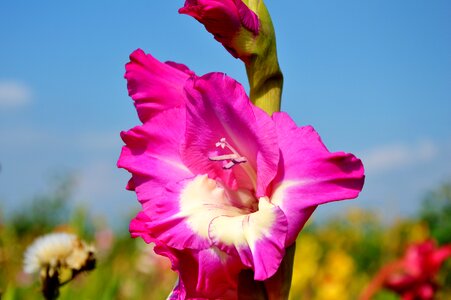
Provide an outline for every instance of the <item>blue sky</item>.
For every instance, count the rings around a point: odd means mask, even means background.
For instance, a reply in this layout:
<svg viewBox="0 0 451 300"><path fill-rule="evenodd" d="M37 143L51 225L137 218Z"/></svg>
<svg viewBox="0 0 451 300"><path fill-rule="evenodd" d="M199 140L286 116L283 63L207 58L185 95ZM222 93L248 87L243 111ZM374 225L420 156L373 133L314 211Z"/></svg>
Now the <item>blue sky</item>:
<svg viewBox="0 0 451 300"><path fill-rule="evenodd" d="M128 56L134 49L141 48L162 60L171 60L184 63L199 74L215 71L225 72L247 86L245 71L241 63L230 56L195 20L177 13L184 1L38 1L0 1L0 43L0 205L6 213L14 209L25 209L32 196L49 189L55 175L66 172L76 174L78 183L72 204L87 204L93 213L107 215L111 223L124 218L139 207L134 195L124 190L128 175L115 167L122 143L118 133L139 123L127 91L123 75ZM285 78L282 109L290 113L299 125L311 124L317 129L330 150L352 152L363 159L367 172L366 186L359 199L320 207L316 215L320 219L350 207L362 207L375 210L386 218L415 213L423 194L451 178L451 2L447 0L311 1L267 1L277 33L279 59Z"/></svg>

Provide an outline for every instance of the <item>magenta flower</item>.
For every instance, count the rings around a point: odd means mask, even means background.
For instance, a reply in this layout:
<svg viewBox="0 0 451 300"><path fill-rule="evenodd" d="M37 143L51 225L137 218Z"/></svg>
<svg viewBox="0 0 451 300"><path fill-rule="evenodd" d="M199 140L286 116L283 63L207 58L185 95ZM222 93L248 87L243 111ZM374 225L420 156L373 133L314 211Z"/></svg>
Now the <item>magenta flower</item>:
<svg viewBox="0 0 451 300"><path fill-rule="evenodd" d="M436 275L439 271L441 266L445 260L451 257L451 245L446 245L438 248L433 240L428 240L420 244L412 245L408 248L404 257L398 263L398 268L388 274L384 282L385 287L394 291L401 295L403 300L412 300L416 299L427 300L433 299L437 286L435 279Z"/></svg>
<svg viewBox="0 0 451 300"><path fill-rule="evenodd" d="M217 41L218 41L236 58L240 58L245 60L250 56L253 45L260 31L260 21L256 13L249 8L242 0L186 0L185 5L179 11L179 13L190 15L204 25L208 32L212 33Z"/></svg>
<svg viewBox="0 0 451 300"><path fill-rule="evenodd" d="M434 240L427 240L421 243L410 245L406 251L405 255L400 259L383 266L363 292L359 299L362 300L371 300L378 291L384 287L393 291L400 295L403 300L432 300L438 288L435 278L441 267L444 261L451 257L451 244L445 245L441 247L437 247Z"/></svg>
<svg viewBox="0 0 451 300"><path fill-rule="evenodd" d="M285 248L291 245L306 222L317 206L328 202L357 197L364 183L364 171L360 159L343 152L330 153L311 126L298 127L286 113L278 112L271 117L250 102L243 88L239 83L222 73L212 73L199 77L182 65L160 62L138 50L131 55L131 61L126 67L129 93L135 102L138 113L143 124L121 134L125 143L117 166L127 169L133 175L127 187L135 191L143 209L131 223L130 230L133 236L140 236L148 242L155 242L157 251L171 260L173 269L179 273L179 283L173 293L173 298L236 298L238 274L242 269L253 269L256 280L265 280L276 272L285 253Z"/></svg>

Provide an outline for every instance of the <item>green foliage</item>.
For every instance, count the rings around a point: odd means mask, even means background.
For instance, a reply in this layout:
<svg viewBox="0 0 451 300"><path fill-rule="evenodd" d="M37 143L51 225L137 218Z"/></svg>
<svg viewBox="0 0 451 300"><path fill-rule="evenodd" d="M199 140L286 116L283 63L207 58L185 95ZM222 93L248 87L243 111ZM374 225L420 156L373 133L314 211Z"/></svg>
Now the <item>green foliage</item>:
<svg viewBox="0 0 451 300"><path fill-rule="evenodd" d="M425 198L420 214L421 219L427 223L431 231L431 235L441 244L447 243L451 243L451 183L447 183L435 190L430 192Z"/></svg>
<svg viewBox="0 0 451 300"><path fill-rule="evenodd" d="M376 296L375 294L374 300L399 300L399 296L396 294L392 292L384 290L381 290Z"/></svg>

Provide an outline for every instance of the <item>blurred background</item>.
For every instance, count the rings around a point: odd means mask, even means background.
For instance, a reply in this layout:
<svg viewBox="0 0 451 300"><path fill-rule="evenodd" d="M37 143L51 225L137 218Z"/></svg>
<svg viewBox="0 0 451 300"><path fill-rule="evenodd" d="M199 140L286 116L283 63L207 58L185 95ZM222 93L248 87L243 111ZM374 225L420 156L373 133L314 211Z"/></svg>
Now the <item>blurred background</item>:
<svg viewBox="0 0 451 300"><path fill-rule="evenodd" d="M62 299L72 299L71 288L86 293L81 299L160 299L172 288L174 276L168 269L167 262L151 255L151 247L128 237L128 221L140 208L134 194L124 189L129 176L126 171L117 169L116 164L122 144L118 133L139 124L123 75L128 56L136 47L153 54L156 58L184 63L198 74L219 71L227 73L247 87L246 74L241 62L231 57L199 23L189 17L176 14L185 1L90 1L64 2L52 0L36 2L0 0L0 289L7 299L33 299L39 288L35 280L20 271L23 249L38 235L57 229L73 231L85 238L96 242L99 249L99 264L87 283L84 278L62 290ZM285 79L282 109L289 112L298 125L313 125L331 151L352 152L363 160L367 175L364 190L358 199L325 205L317 210L311 223L301 235L298 248L305 260L297 262L292 293L303 299L353 299L383 264L401 255L408 244L432 237L442 244L451 242L451 4L448 0L424 1L356 1L267 1L277 33L279 59ZM442 283L450 282L449 262L439 276ZM378 295L384 299L396 299L389 292ZM334 263L340 265L340 273L335 271Z"/></svg>

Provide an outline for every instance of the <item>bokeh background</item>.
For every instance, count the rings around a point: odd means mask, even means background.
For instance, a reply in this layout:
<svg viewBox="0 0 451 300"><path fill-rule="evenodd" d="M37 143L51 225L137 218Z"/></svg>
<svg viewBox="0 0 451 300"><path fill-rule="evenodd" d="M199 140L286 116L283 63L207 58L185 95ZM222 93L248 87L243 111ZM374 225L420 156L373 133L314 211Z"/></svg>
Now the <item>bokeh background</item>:
<svg viewBox="0 0 451 300"><path fill-rule="evenodd" d="M90 284L81 282L87 298L102 294L105 299L159 299L140 296L153 291L162 295L172 288L173 274L167 271L167 263L149 256L149 247L128 238L128 220L140 209L134 194L124 190L129 175L115 166L122 144L118 133L137 125L139 121L126 89L124 66L133 50L140 48L161 60L170 60L186 64L198 74L216 71L225 72L247 86L246 74L241 62L232 58L195 19L177 14L184 1L87 1L65 2L50 0L37 2L0 0L0 275L0 291L15 299L34 299L29 292L38 290L36 283L20 272L21 251L35 236L58 228L73 231L87 238L108 244L100 255L104 261L92 275ZM298 291L310 291L306 297L317 300L317 284L330 277L322 266L333 265L329 260L337 259L344 270L342 287L348 296L322 299L353 299L380 265L401 254L407 244L433 236L441 243L451 242L449 220L451 169L451 2L446 0L314 1L267 1L277 33L279 59L285 79L282 109L289 112L298 125L313 124L330 150L352 152L363 160L367 175L365 187L359 199L328 204L318 209L312 223L300 237L309 248L297 247L317 264L305 269ZM438 225L432 222L435 217L443 221ZM71 286L64 292L70 297ZM106 274L112 279L105 282Z"/></svg>

